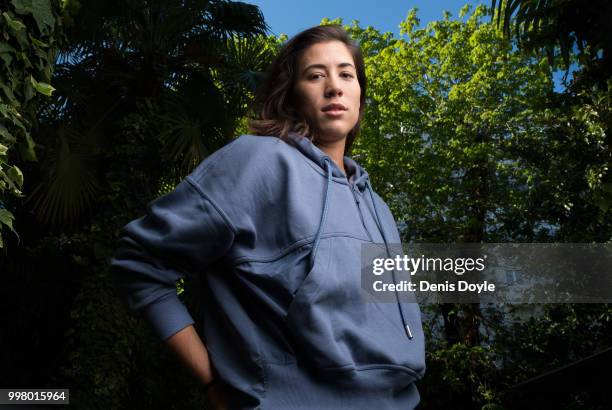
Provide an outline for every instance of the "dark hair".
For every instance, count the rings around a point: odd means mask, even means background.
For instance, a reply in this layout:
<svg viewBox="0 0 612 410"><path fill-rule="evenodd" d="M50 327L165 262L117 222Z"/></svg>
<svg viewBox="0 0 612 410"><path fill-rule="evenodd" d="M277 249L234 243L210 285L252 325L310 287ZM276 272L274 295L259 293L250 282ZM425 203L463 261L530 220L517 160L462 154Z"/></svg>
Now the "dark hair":
<svg viewBox="0 0 612 410"><path fill-rule="evenodd" d="M312 140L313 135L305 119L301 118L294 104L293 88L297 80L299 58L302 52L313 44L331 41L340 41L346 45L354 60L357 77L361 89L359 117L357 122L353 129L348 133L345 148L345 153L349 151L351 146L359 131L365 105L366 81L364 61L360 47L351 39L346 31L338 24L317 26L307 29L296 35L284 44L266 72L266 78L256 93L256 103L259 108L259 118L249 120L248 124L250 133L254 135L270 135L286 139L289 132L293 131Z"/></svg>

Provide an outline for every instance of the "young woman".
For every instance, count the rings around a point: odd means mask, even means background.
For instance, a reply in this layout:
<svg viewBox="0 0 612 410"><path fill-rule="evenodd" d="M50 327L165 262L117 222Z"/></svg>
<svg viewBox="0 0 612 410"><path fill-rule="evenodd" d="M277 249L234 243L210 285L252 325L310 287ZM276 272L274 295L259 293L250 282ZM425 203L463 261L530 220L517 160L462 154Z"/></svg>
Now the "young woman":
<svg viewBox="0 0 612 410"><path fill-rule="evenodd" d="M401 243L395 222L385 202L373 191L366 171L346 154L356 136L364 110L366 82L362 53L341 27L332 25L309 28L286 43L272 64L260 97L261 117L251 123L251 135L242 135L208 157L170 193L148 204L146 215L127 224L122 230L120 244L111 265L116 285L132 309L141 312L165 341L207 386L211 403L231 409L410 409L416 406L420 398L414 383L424 375L424 342L418 305L409 303L376 303L364 299L361 287L361 245L371 243ZM195 333L192 317L177 297L175 282L186 273L202 274L202 335Z"/></svg>

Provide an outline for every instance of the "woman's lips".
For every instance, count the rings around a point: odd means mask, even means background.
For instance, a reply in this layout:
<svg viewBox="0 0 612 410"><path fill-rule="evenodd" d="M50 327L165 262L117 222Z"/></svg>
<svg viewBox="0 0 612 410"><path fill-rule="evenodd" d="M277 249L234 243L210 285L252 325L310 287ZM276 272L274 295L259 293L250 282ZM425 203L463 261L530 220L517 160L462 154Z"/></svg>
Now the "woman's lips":
<svg viewBox="0 0 612 410"><path fill-rule="evenodd" d="M334 117L339 117L343 115L346 111L347 110L337 109L333 109L331 110L323 111L326 115Z"/></svg>

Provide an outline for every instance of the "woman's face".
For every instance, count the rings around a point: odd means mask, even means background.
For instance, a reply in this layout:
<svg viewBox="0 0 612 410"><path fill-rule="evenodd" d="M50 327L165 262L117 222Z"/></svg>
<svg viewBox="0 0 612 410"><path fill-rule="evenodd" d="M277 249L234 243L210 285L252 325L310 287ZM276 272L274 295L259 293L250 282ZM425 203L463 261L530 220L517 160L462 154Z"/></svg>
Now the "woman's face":
<svg viewBox="0 0 612 410"><path fill-rule="evenodd" d="M316 135L316 142L321 143L327 143L342 140L357 123L359 116L361 87L358 80L354 61L350 52L344 43L335 40L315 44L304 50L299 58L297 78L294 90L298 112L305 119Z"/></svg>

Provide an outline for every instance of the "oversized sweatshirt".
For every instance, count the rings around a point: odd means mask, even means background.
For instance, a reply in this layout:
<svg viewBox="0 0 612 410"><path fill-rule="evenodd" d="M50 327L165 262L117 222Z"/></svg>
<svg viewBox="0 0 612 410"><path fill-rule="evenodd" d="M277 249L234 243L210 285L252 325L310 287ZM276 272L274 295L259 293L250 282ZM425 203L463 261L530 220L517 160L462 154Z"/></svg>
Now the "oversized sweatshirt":
<svg viewBox="0 0 612 410"><path fill-rule="evenodd" d="M119 245L111 262L111 275L122 297L132 309L142 314L163 341L195 321L177 295L176 281L187 274L200 275L201 335L219 378L227 386L230 409L413 409L421 399L415 384L425 373L424 341L419 308L416 303L385 303L366 300L361 285L361 245L366 244L400 244L400 237L392 214L383 200L373 191L367 172L350 157L343 157L346 176L331 158L307 139L291 132L287 142L272 136L242 135L211 155L169 193L149 203L145 215L127 224L121 231Z"/></svg>

